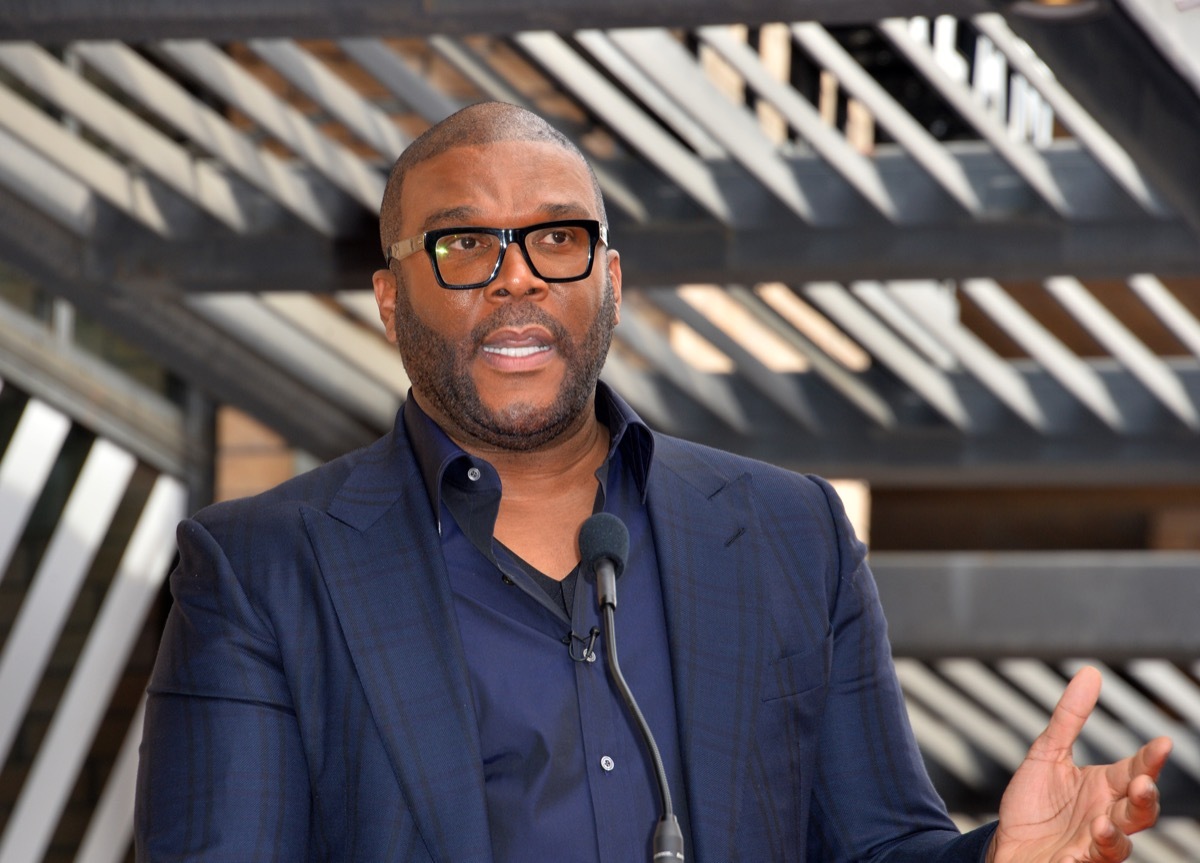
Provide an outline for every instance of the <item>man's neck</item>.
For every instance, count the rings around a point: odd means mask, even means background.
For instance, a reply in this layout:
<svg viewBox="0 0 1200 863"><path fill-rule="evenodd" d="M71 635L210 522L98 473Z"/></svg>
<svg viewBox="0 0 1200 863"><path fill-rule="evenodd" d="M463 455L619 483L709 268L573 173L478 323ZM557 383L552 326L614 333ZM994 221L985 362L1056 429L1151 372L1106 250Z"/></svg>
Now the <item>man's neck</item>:
<svg viewBox="0 0 1200 863"><path fill-rule="evenodd" d="M548 444L533 450L514 450L487 444L456 433L455 427L427 409L423 400L417 400L453 441L465 451L489 462L500 476L502 492L494 533L494 537L540 571L555 579L563 579L578 563L577 536L580 525L592 513L598 486L596 473L606 460L610 444L609 428L597 418L593 398L574 424Z"/></svg>

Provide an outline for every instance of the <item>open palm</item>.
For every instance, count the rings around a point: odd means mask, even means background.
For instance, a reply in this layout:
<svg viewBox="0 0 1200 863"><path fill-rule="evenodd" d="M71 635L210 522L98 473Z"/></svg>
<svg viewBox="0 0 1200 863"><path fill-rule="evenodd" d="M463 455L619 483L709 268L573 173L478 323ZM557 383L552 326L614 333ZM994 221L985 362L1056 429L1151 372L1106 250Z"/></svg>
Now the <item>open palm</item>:
<svg viewBox="0 0 1200 863"><path fill-rule="evenodd" d="M1072 747L1098 700L1101 682L1099 672L1091 667L1082 669L1071 681L1054 711L1046 730L1036 739L1003 795L998 828L988 855L989 863L1117 863L1128 858L1132 845L1129 835L1153 825L1158 817L1159 799L1155 782L1171 750L1171 741L1163 736L1143 745L1134 755L1109 765L1077 767L1072 759Z"/></svg>

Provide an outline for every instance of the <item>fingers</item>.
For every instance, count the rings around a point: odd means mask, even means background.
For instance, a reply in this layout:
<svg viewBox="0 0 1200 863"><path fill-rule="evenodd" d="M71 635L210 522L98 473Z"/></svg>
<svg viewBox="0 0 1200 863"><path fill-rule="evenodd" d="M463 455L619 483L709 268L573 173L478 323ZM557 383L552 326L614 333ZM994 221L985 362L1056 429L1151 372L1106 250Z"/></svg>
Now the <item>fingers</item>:
<svg viewBox="0 0 1200 863"><path fill-rule="evenodd" d="M1127 796L1114 805L1111 812L1112 821L1124 834L1132 834L1150 827L1156 823L1160 810L1160 801L1158 788L1150 776L1143 774L1130 783Z"/></svg>
<svg viewBox="0 0 1200 863"><path fill-rule="evenodd" d="M1144 745L1132 757L1110 765L1106 768L1106 777L1111 790L1122 798L1112 809L1113 818L1119 828L1128 833L1136 832L1153 824L1157 818L1159 810L1159 793L1155 782L1164 766L1172 747L1171 739L1161 736Z"/></svg>
<svg viewBox="0 0 1200 863"><path fill-rule="evenodd" d="M1070 757L1071 749L1098 700L1101 686L1101 675L1095 667L1087 666L1076 673L1060 698L1051 716L1048 726L1034 743L1031 754L1043 758L1053 758Z"/></svg>
<svg viewBox="0 0 1200 863"><path fill-rule="evenodd" d="M1142 774L1149 775L1152 779L1157 779L1168 758L1172 748L1172 740L1167 737L1159 737L1142 746L1131 760L1129 768L1129 778L1131 780Z"/></svg>
<svg viewBox="0 0 1200 863"><path fill-rule="evenodd" d="M1091 839L1090 853L1085 859L1092 863L1118 863L1127 859L1132 850L1132 842L1107 816L1099 816L1089 824Z"/></svg>

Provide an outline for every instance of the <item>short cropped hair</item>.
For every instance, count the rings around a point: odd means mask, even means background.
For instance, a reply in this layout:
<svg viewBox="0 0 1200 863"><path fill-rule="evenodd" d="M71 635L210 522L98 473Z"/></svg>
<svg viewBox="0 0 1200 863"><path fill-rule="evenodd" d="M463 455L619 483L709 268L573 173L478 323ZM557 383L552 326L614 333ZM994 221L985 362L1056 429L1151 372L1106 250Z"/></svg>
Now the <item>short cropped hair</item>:
<svg viewBox="0 0 1200 863"><path fill-rule="evenodd" d="M380 240L385 259L392 243L400 239L400 201L404 180L409 170L423 162L457 147L478 146L504 141L526 141L550 143L576 156L587 168L593 186L600 222L607 224L602 193L594 171L582 153L572 141L538 115L519 106L501 102L481 102L463 108L426 130L402 152L390 171L380 208Z"/></svg>

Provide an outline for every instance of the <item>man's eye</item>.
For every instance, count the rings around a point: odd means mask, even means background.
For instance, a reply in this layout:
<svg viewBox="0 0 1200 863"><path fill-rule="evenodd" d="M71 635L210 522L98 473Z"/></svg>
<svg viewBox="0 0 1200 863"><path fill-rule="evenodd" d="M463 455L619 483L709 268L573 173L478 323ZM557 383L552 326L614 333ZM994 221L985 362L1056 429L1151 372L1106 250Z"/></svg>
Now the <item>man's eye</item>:
<svg viewBox="0 0 1200 863"><path fill-rule="evenodd" d="M438 243L438 247L442 254L450 254L457 255L481 252L488 247L490 238L485 235L471 234L453 235L442 238Z"/></svg>
<svg viewBox="0 0 1200 863"><path fill-rule="evenodd" d="M576 233L568 228L560 228L556 229L550 229L536 237L535 241L538 245L552 249L557 248L562 248L572 244L577 241Z"/></svg>

